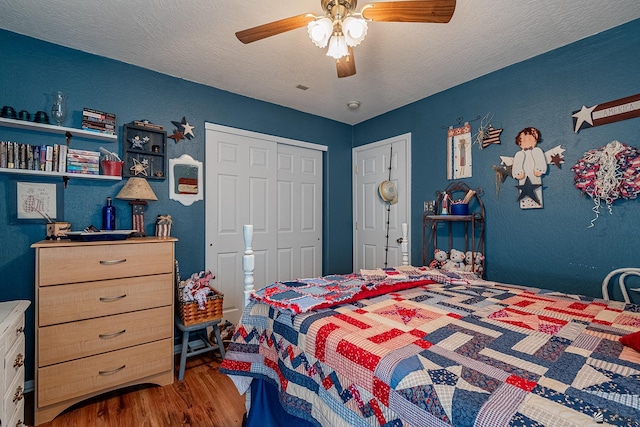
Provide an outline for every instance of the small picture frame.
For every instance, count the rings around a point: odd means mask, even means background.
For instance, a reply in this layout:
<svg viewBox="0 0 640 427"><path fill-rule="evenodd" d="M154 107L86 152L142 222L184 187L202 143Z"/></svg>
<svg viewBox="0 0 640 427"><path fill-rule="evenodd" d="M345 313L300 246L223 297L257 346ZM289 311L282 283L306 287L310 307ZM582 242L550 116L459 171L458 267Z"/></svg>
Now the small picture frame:
<svg viewBox="0 0 640 427"><path fill-rule="evenodd" d="M63 199L61 189L62 183L36 182L24 182L16 181L14 194L15 198L13 205L15 209L14 219L19 222L26 221L38 222L42 223L51 222L62 219L63 205Z"/></svg>

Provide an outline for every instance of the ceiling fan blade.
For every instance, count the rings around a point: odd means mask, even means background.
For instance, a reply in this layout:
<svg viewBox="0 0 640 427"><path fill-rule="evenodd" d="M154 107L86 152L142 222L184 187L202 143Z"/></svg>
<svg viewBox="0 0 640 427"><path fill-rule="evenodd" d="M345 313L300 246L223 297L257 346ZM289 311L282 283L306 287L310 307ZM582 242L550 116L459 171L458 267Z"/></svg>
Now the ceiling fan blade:
<svg viewBox="0 0 640 427"><path fill-rule="evenodd" d="M435 23L445 23L449 22L455 10L456 0L426 0L422 1L399 1L368 3L362 9L363 18L378 22L412 22Z"/></svg>
<svg viewBox="0 0 640 427"><path fill-rule="evenodd" d="M336 65L338 78L342 78L351 76L356 74L356 70L355 61L353 50L351 46L348 46L349 55L340 58L336 60Z"/></svg>
<svg viewBox="0 0 640 427"><path fill-rule="evenodd" d="M295 16L272 22L244 30L236 32L236 37L242 42L246 44L286 32L292 30L306 26L307 24L315 19L312 14L304 14Z"/></svg>

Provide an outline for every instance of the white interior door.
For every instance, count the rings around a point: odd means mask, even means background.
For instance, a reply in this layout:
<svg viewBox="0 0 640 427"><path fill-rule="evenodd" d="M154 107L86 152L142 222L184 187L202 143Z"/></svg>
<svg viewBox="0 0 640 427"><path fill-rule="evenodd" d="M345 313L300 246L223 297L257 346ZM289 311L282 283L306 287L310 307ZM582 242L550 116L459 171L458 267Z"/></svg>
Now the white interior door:
<svg viewBox="0 0 640 427"><path fill-rule="evenodd" d="M205 203L206 231L205 266L217 277L211 282L214 287L224 293L223 315L225 319L237 324L244 307L244 277L242 267L242 258L244 253L243 224L253 224L253 237L252 246L255 256L254 284L257 289L279 280L322 275L322 153L327 147L206 123Z"/></svg>
<svg viewBox="0 0 640 427"><path fill-rule="evenodd" d="M402 265L402 254L397 239L402 237L401 223L408 223L408 234L410 235L410 213L411 199L410 178L411 174L410 165L411 135L406 134L358 147L353 149L354 171L353 187L354 201L354 271ZM382 201L378 194L378 187L382 181L389 180L389 167L391 167L391 179L397 186L398 204L389 205Z"/></svg>
<svg viewBox="0 0 640 427"><path fill-rule="evenodd" d="M277 256L277 280L286 280L322 276L322 151L282 144L278 144L278 187Z"/></svg>
<svg viewBox="0 0 640 427"><path fill-rule="evenodd" d="M254 232L252 245L256 260L255 284L267 284L276 280L276 257L277 247L276 232L277 210L276 200L277 182L277 146L275 142L230 132L226 129L207 124L206 139L206 185L205 189L206 233L205 264L215 275L212 285L224 294L223 309L225 318L235 323L240 317L244 303L242 261L244 249L243 224L253 224Z"/></svg>

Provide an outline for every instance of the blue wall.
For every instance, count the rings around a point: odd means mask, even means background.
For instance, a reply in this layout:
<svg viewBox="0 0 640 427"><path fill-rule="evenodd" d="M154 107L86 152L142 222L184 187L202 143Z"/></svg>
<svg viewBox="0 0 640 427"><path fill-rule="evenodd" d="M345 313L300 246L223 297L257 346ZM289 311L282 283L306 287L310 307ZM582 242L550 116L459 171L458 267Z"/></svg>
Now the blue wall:
<svg viewBox="0 0 640 427"><path fill-rule="evenodd" d="M324 159L324 273L345 273L351 271L352 248L341 237L352 234L351 190L351 148L408 132L412 132L412 263L420 264L422 248L421 225L422 203L449 184L445 177L445 127L455 123L458 116L468 120L492 112L496 126L504 128L501 145L473 151L474 177L465 181L472 187L483 187L487 219L487 278L599 296L600 280L613 268L635 265L640 231L635 223L640 207L637 201L617 201L612 215L602 215L594 228L588 229L593 204L573 187L573 174L569 169L586 151L616 140L640 147L638 118L573 133L571 111L638 93L638 71L640 63L640 25L639 20L469 82L352 127L340 123L65 48L0 30L0 62L3 74L0 84L0 104L30 111L48 110L52 90L66 91L73 116L64 125L79 128L83 106L116 113L119 124L145 118L171 129L171 122L186 117L195 128L196 138L189 141L167 142L169 159L186 153L204 162L204 122L210 122L329 146ZM10 201L17 181L32 181L16 175L0 174L0 248L0 300L23 299L34 301L34 254L29 245L45 236L44 224L11 222L16 207ZM544 210L519 210L514 179L508 178L497 195L492 165L499 165L499 155L513 156L517 150L513 140L517 132L528 125L541 129L545 150L561 143L566 149L566 161L559 170L553 166L544 178ZM159 214L171 214L175 221L171 234L178 238L177 255L183 273L201 270L204 265L204 202L198 202L188 208L168 199L168 181L149 182L160 199L146 207L147 233L153 234L152 219ZM64 217L76 230L90 224L100 224L99 211L106 197L115 195L124 183L72 179L64 193ZM43 144L61 143L61 137L0 127L0 139ZM74 138L73 147L95 150L101 145L121 153L121 144L110 144ZM126 202L115 200L121 228L129 226L130 209ZM33 362L33 306L28 310L27 356ZM27 379L33 378L33 363L28 363Z"/></svg>
<svg viewBox="0 0 640 427"><path fill-rule="evenodd" d="M476 79L355 126L353 145L357 146L408 132L412 132L412 263L421 263L421 237L422 201L435 199L434 192L446 188L446 126L455 125L458 117L469 120L492 113L494 127L502 127L501 144L481 150L475 145L473 151L473 177L464 180L471 188L480 187L484 190L483 201L486 209L487 231L486 238L487 274L489 279L599 296L601 283L607 273L614 268L637 266L640 246L640 202L636 200L617 200L610 216L604 208L593 228L587 228L593 216L591 199L583 196L573 185L574 174L570 169L589 149L602 147L615 139L640 149L640 117L573 133L572 113L583 105L591 106L639 93L640 45L640 19L624 25ZM500 194L496 193L493 165L500 165L500 156L513 156L519 149L515 144L515 135L528 125L539 128L543 139L539 145L544 151L560 144L566 149L565 162L560 170L552 164L543 179L543 209L520 210L517 200L516 180L509 178L501 185ZM477 131L478 121L472 122L473 134Z"/></svg>
<svg viewBox="0 0 640 427"><path fill-rule="evenodd" d="M186 153L201 161L205 160L205 122L209 122L329 146L324 158L325 193L324 200L324 271L350 273L352 247L341 237L351 234L351 195L343 190L350 179L352 126L153 72L148 70L36 40L0 30L0 63L3 69L0 84L0 104L32 112L50 109L52 90L67 92L71 117L63 125L79 129L83 106L115 113L119 125L144 118L162 125L172 134L172 121L180 121L184 115L195 128L195 139L177 142L167 139L167 158L174 158ZM0 217L0 301L16 299L34 300L34 252L29 245L45 237L45 222L15 223L15 181L62 182L59 178L44 179L21 175L0 174ZM159 200L148 204L145 214L147 234L154 234L154 220L158 214L170 214L174 220L171 234L179 239L176 252L182 274L187 275L204 268L204 253L205 203L201 201L187 207L168 199L168 181L149 181ZM63 195L65 220L71 222L74 230L80 230L91 224L101 227L100 210L107 196L115 197L125 182L71 179ZM0 139L36 144L64 143L64 136L0 127ZM122 154L122 126L119 127L119 143L100 142L75 137L71 145L75 148L95 150L102 146ZM118 228L131 228L131 209L127 202L114 200L118 215ZM27 354L33 356L33 304L27 313ZM27 379L33 378L32 363L27 363Z"/></svg>

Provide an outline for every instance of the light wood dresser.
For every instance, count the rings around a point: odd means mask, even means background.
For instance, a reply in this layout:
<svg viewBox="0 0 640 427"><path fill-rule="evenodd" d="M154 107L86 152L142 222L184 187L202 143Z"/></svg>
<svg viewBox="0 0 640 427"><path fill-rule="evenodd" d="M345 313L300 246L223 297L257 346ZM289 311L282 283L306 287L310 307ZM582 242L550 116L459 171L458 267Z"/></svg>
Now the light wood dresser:
<svg viewBox="0 0 640 427"><path fill-rule="evenodd" d="M16 301L0 302L0 354L2 358L0 362L0 426L7 427L24 427L24 377L25 343L24 329L25 325L25 317L24 313L31 301L20 300Z"/></svg>
<svg viewBox="0 0 640 427"><path fill-rule="evenodd" d="M61 241L41 241L31 246L36 249L35 366L34 420L36 425L50 421L65 409L82 400L122 387L145 383L163 385L172 384L174 377L173 335L174 331L174 238L143 237L124 240L93 242Z"/></svg>

